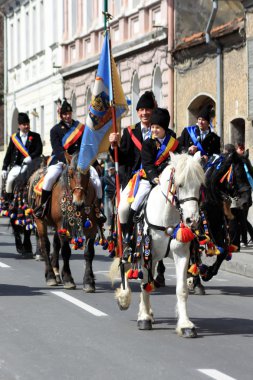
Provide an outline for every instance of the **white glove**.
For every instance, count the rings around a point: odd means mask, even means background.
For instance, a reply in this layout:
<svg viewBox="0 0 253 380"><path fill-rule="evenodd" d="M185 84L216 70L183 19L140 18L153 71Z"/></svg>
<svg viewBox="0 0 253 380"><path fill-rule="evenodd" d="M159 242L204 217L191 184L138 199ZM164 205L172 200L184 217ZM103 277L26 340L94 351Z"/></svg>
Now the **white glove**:
<svg viewBox="0 0 253 380"><path fill-rule="evenodd" d="M32 160L33 159L29 156L28 156L23 160L23 164L29 164Z"/></svg>
<svg viewBox="0 0 253 380"><path fill-rule="evenodd" d="M3 180L5 180L7 177L7 170L2 170L1 175Z"/></svg>

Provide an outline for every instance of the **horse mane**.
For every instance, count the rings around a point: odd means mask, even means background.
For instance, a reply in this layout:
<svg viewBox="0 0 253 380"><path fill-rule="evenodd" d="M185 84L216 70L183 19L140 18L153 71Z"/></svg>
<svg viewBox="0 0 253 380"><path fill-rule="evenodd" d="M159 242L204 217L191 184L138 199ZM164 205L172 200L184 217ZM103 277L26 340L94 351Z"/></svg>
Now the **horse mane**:
<svg viewBox="0 0 253 380"><path fill-rule="evenodd" d="M69 187L68 186L68 178L69 174L68 173L69 169L72 169L73 171L77 171L78 162L79 152L80 151L78 151L73 154L70 165L66 165L63 171L61 176L60 177L60 181L61 185ZM89 170L86 174L86 176L88 175L89 177Z"/></svg>
<svg viewBox="0 0 253 380"><path fill-rule="evenodd" d="M70 168L74 170L74 172L77 168L78 158L79 151L73 154L70 165L66 165L60 177L59 183L60 181L61 185L69 187L68 186L68 172Z"/></svg>
<svg viewBox="0 0 253 380"><path fill-rule="evenodd" d="M200 185L205 183L205 175L203 169L198 160L189 155L184 153L185 154L171 154L171 162L168 167L168 168L172 166L175 167L175 182L177 186L183 186L187 183L192 182Z"/></svg>

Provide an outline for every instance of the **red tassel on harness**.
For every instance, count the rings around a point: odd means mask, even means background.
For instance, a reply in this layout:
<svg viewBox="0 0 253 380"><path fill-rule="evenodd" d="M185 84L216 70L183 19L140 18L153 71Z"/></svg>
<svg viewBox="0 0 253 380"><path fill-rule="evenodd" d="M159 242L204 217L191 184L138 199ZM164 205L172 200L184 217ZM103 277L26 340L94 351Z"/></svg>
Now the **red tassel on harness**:
<svg viewBox="0 0 253 380"><path fill-rule="evenodd" d="M182 223L181 222L178 230L176 234L176 240L178 240L180 242L186 243L191 241L193 240L195 236L194 234L189 227L187 227Z"/></svg>

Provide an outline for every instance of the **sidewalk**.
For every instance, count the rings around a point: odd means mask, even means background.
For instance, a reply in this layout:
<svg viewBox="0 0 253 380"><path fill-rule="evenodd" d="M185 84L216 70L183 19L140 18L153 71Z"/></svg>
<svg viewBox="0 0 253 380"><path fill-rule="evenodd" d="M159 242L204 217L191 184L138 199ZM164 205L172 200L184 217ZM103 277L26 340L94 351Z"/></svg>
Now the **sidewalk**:
<svg viewBox="0 0 253 380"><path fill-rule="evenodd" d="M253 278L253 245L251 245L246 248L241 248L241 250L242 251L233 253L232 259L229 261L224 261L221 266L220 269L226 271Z"/></svg>

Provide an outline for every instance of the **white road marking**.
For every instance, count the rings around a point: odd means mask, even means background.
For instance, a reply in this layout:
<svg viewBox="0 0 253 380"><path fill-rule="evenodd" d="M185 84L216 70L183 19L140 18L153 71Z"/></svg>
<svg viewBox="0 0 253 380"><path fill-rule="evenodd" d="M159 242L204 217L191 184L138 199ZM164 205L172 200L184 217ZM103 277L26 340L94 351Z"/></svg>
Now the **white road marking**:
<svg viewBox="0 0 253 380"><path fill-rule="evenodd" d="M216 380L236 380L236 379L229 376L217 370L213 369L198 369L198 371L203 373L208 376Z"/></svg>
<svg viewBox="0 0 253 380"><path fill-rule="evenodd" d="M95 308L65 293L61 291L52 291L50 292L72 303L90 313L94 315L99 317L103 316L107 316L108 315Z"/></svg>
<svg viewBox="0 0 253 380"><path fill-rule="evenodd" d="M216 278L213 280L220 282L228 282L229 280L217 278Z"/></svg>
<svg viewBox="0 0 253 380"><path fill-rule="evenodd" d="M0 263L0 267L5 268L10 268L10 266L1 262Z"/></svg>
<svg viewBox="0 0 253 380"><path fill-rule="evenodd" d="M109 273L109 271L95 271L94 274L105 274Z"/></svg>

